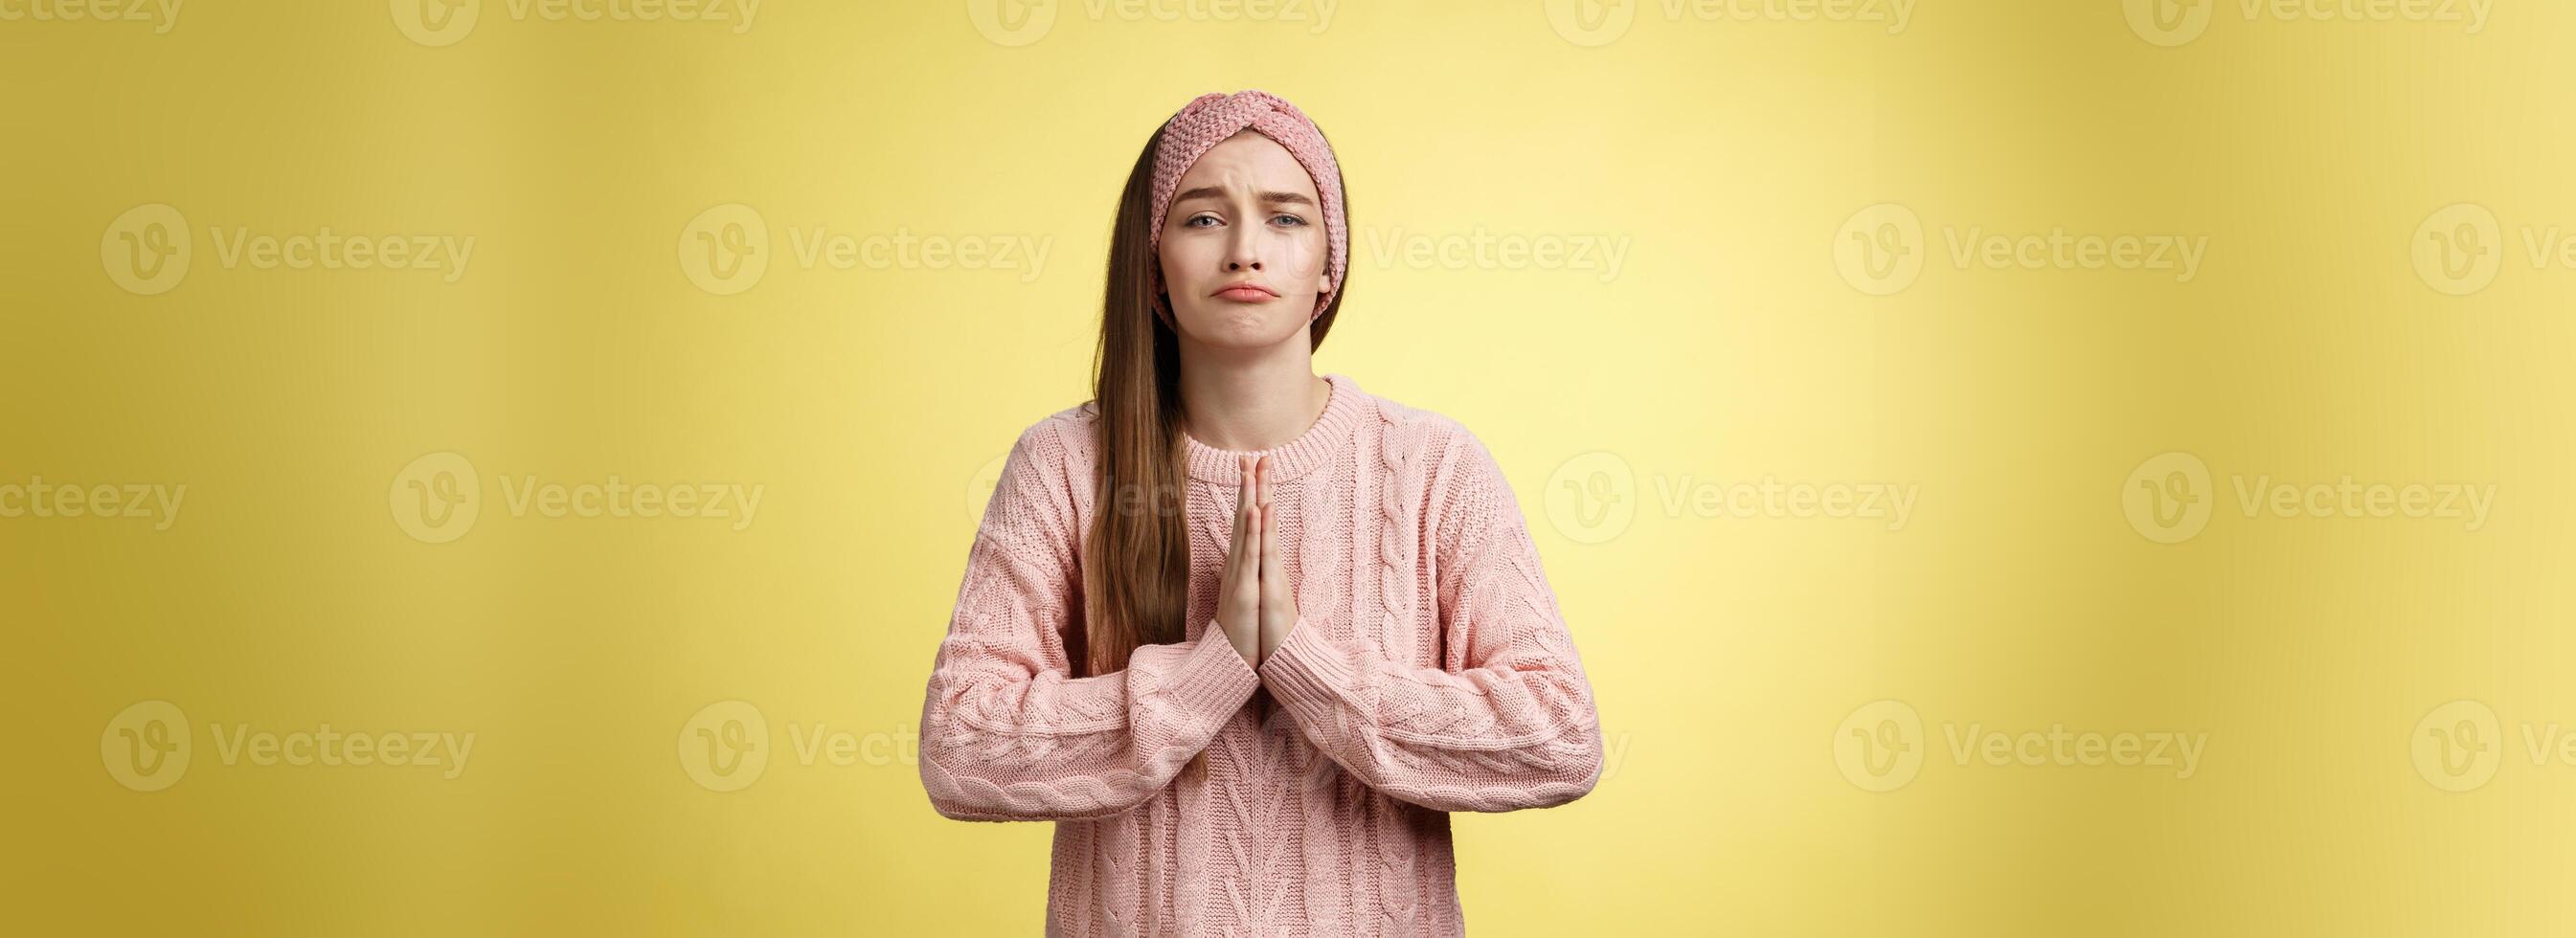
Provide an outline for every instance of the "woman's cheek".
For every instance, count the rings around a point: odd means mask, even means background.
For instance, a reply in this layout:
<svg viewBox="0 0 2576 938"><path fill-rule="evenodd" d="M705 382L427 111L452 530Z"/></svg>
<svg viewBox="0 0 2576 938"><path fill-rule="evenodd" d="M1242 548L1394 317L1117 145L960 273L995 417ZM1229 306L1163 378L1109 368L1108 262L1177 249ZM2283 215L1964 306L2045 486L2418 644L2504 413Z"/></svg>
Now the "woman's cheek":
<svg viewBox="0 0 2576 938"><path fill-rule="evenodd" d="M1312 278L1323 268L1325 249L1320 237L1308 235L1295 239L1287 258L1289 268L1282 273L1299 278Z"/></svg>
<svg viewBox="0 0 2576 938"><path fill-rule="evenodd" d="M1167 236L1161 243L1161 249L1158 253L1166 288L1176 295L1197 295L1196 289L1200 284L1202 267L1195 263L1185 239L1178 239Z"/></svg>
<svg viewBox="0 0 2576 938"><path fill-rule="evenodd" d="M1305 264L1294 274L1301 288L1310 289L1319 294L1329 287L1324 281L1327 273L1328 263L1328 248L1319 240L1304 257Z"/></svg>

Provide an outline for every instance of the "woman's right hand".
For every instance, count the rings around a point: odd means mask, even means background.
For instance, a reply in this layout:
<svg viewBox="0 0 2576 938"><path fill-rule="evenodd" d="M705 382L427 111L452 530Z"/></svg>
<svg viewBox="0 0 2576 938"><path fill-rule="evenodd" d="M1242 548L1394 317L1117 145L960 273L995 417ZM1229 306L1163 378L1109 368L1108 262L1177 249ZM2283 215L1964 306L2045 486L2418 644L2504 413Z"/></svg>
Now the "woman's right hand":
<svg viewBox="0 0 2576 938"><path fill-rule="evenodd" d="M1238 502L1234 517L1234 528L1228 555L1220 575L1215 617L1227 637L1248 664L1259 666L1259 614L1261 554L1261 529L1255 485L1256 464L1252 456L1238 457Z"/></svg>

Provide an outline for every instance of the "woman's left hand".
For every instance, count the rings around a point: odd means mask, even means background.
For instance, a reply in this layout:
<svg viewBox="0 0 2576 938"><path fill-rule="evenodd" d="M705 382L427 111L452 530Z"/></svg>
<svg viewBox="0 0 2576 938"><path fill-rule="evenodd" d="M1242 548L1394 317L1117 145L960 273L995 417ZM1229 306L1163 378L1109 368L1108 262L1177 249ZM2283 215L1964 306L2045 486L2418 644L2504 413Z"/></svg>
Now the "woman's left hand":
<svg viewBox="0 0 2576 938"><path fill-rule="evenodd" d="M1285 641L1298 622L1300 614L1295 602L1295 590L1285 571L1272 497L1274 488L1272 476L1274 457L1264 456L1255 468L1262 552L1260 566L1259 631L1258 642L1262 662Z"/></svg>

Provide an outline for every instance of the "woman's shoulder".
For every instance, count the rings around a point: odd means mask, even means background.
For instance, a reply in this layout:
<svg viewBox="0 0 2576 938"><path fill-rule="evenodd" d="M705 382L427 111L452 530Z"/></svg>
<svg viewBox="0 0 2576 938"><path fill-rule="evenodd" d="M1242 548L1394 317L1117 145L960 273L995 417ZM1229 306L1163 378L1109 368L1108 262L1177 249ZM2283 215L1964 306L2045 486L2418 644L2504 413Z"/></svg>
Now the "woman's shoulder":
<svg viewBox="0 0 2576 938"><path fill-rule="evenodd" d="M1026 461L1048 475L1061 475L1088 467L1091 462L1091 448L1096 437L1097 415L1096 401L1086 401L1046 414L1021 430L1013 443L1012 459Z"/></svg>
<svg viewBox="0 0 2576 938"><path fill-rule="evenodd" d="M1414 465L1436 480L1456 480L1461 470L1481 471L1493 461L1483 441L1462 422L1444 412L1372 393L1364 395L1381 424L1384 440L1382 449L1393 463Z"/></svg>

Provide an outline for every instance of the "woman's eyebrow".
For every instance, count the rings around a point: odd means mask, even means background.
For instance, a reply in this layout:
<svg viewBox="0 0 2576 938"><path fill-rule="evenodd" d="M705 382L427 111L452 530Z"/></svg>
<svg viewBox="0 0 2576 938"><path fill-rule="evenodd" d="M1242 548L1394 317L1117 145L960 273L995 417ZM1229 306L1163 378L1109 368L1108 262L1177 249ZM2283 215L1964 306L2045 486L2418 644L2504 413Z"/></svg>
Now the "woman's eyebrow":
<svg viewBox="0 0 2576 938"><path fill-rule="evenodd" d="M1259 194L1260 201L1273 204L1295 204L1311 206L1315 204L1313 199L1300 193L1290 192L1264 192ZM1171 200L1176 203L1197 198L1213 198L1222 199L1226 191L1220 186L1203 186L1180 192Z"/></svg>

